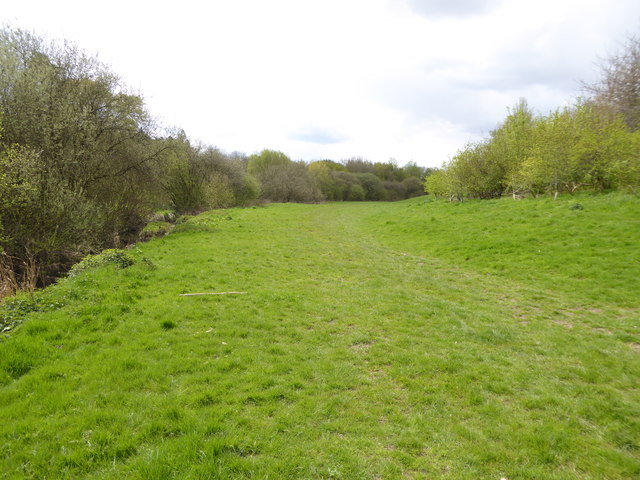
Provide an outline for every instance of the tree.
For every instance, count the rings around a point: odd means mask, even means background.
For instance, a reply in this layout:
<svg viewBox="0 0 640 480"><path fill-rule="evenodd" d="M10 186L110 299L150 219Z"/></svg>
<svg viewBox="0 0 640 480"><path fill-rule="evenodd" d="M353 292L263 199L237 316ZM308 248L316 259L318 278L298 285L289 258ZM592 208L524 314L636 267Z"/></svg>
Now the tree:
<svg viewBox="0 0 640 480"><path fill-rule="evenodd" d="M336 162L329 160L314 161L308 165L308 172L315 181L326 199L332 201L340 201L344 200L344 195L345 187L344 182L340 181L334 174L334 172L346 172L346 168L342 165Z"/></svg>
<svg viewBox="0 0 640 480"><path fill-rule="evenodd" d="M373 172L380 180L387 181L400 181L404 179L403 172L398 166L396 161L392 159L385 163L376 162L373 167Z"/></svg>
<svg viewBox="0 0 640 480"><path fill-rule="evenodd" d="M348 193L347 200L352 201L364 201L366 193L364 188L360 184L356 183L356 184L351 185L350 189Z"/></svg>
<svg viewBox="0 0 640 480"><path fill-rule="evenodd" d="M274 163L260 173L259 178L261 189L261 198L265 200L277 202L317 202L323 200L322 193L314 180L308 172L307 165L303 162L293 162L286 164L282 164Z"/></svg>
<svg viewBox="0 0 640 480"><path fill-rule="evenodd" d="M341 200L348 201L355 200L359 201L364 200L365 193L355 174L346 171L334 170L330 172L336 194L336 200Z"/></svg>
<svg viewBox="0 0 640 480"><path fill-rule="evenodd" d="M583 85L586 91L593 95L593 103L602 106L622 115L629 128L635 131L640 127L640 37L629 38L621 53L612 56L601 63L601 77L596 83Z"/></svg>
<svg viewBox="0 0 640 480"><path fill-rule="evenodd" d="M387 195L382 182L379 177L378 177L372 173L359 173L355 175L365 192L365 200L371 201L387 200Z"/></svg>
<svg viewBox="0 0 640 480"><path fill-rule="evenodd" d="M455 155L449 169L450 185L456 184L460 186L459 191L455 194L471 198L492 198L499 197L504 189L504 165L493 156L492 143L484 142L470 143Z"/></svg>
<svg viewBox="0 0 640 480"><path fill-rule="evenodd" d="M533 136L532 132L534 116L525 99L520 99L515 108L510 110L503 124L492 133L488 145L487 155L489 159L489 163L495 165L497 171L501 171L504 179L504 187L511 192L515 199L520 193L518 188L521 184L520 173L522 164L531 154Z"/></svg>
<svg viewBox="0 0 640 480"><path fill-rule="evenodd" d="M635 139L639 132L631 132L621 115L613 114L609 111L600 109L597 105L588 104L578 105L575 112L575 127L577 131L577 140L571 152L573 168L576 173L576 188L582 185L588 186L595 190L607 190L615 187L619 184L625 183L620 176L632 175L640 160Z"/></svg>
<svg viewBox="0 0 640 480"><path fill-rule="evenodd" d="M159 170L156 174L172 208L181 213L194 213L209 209L229 207L235 205L245 205L255 200L259 192L259 187L255 179L245 172L243 162L236 157L230 157L215 148L191 144L182 131L174 138L163 140L167 148L157 166Z"/></svg>
<svg viewBox="0 0 640 480"><path fill-rule="evenodd" d="M422 184L419 177L415 176L410 176L401 181L405 191L405 198L410 198L422 195L424 195Z"/></svg>
<svg viewBox="0 0 640 480"><path fill-rule="evenodd" d="M0 35L0 55L3 73L0 77L0 106L5 114L4 137L6 142L27 145L39 151L51 172L65 181L71 189L90 190L105 182L112 183L113 177L124 177L132 171L141 169L153 156L149 149L155 128L140 97L127 93L117 77L95 59L87 56L72 45L47 44L40 39L20 30L1 30Z"/></svg>
<svg viewBox="0 0 640 480"><path fill-rule="evenodd" d="M434 195L436 198L448 196L450 193L450 188L448 180L447 165L443 165L443 168L434 171L424 180L424 189L426 193Z"/></svg>
<svg viewBox="0 0 640 480"><path fill-rule="evenodd" d="M577 141L577 135L574 119L574 110L569 108L553 112L550 116L536 119L532 130L533 144L531 155L523 161L518 177L518 189L531 193L535 196L544 192L551 192L555 199L559 192L568 188L569 184L576 180L579 175L571 161L572 156L571 152Z"/></svg>
<svg viewBox="0 0 640 480"><path fill-rule="evenodd" d="M290 165L293 161L283 153L279 151L265 149L258 154L253 154L248 159L247 172L259 178L268 168L274 167Z"/></svg>
<svg viewBox="0 0 640 480"><path fill-rule="evenodd" d="M407 191L406 186L404 182L394 181L383 181L383 185L385 192L384 199L390 201L394 201L401 200L407 197ZM420 184L419 180L417 184Z"/></svg>
<svg viewBox="0 0 640 480"><path fill-rule="evenodd" d="M28 257L35 258L42 266L65 263L92 250L112 245L128 235L132 237L141 224L148 208L150 165L163 148L154 141L155 128L140 97L127 92L116 77L94 58L89 57L70 44L47 43L35 36L20 30L0 29L0 109L3 113L2 149L7 162L20 166L23 185L29 184L30 199L1 214L5 234L4 251L19 263ZM43 267L40 271L43 279L50 273Z"/></svg>
<svg viewBox="0 0 640 480"><path fill-rule="evenodd" d="M343 161L344 165L349 172L354 173L374 173L374 165L371 161L364 159L360 157L353 157Z"/></svg>
<svg viewBox="0 0 640 480"><path fill-rule="evenodd" d="M410 160L402 169L404 179L411 177L415 177L421 180L425 175L429 169L424 167L419 166L414 162Z"/></svg>

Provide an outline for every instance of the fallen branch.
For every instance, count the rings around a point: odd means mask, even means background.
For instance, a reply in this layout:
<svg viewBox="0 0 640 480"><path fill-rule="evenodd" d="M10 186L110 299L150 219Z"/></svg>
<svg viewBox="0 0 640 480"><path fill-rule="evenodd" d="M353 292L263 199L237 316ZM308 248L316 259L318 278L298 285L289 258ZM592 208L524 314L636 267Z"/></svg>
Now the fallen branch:
<svg viewBox="0 0 640 480"><path fill-rule="evenodd" d="M180 294L180 296L193 296L212 295L236 295L245 294L248 292L210 292L208 293L192 293Z"/></svg>

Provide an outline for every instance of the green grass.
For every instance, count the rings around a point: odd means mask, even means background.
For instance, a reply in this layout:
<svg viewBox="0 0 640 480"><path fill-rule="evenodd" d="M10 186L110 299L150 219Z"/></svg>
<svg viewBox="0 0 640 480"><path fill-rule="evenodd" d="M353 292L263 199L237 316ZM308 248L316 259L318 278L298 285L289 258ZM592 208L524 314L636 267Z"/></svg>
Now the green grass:
<svg viewBox="0 0 640 480"><path fill-rule="evenodd" d="M505 200L452 204L415 199L396 203L355 203L316 205L278 205L203 214L177 226L171 235L139 245L135 265L122 269L113 264L90 269L14 306L5 316L17 325L0 344L0 478L195 479L283 478L368 479L421 478L476 479L624 479L640 477L640 299L640 199L617 194L518 201ZM233 291L247 294L185 297L182 293Z"/></svg>

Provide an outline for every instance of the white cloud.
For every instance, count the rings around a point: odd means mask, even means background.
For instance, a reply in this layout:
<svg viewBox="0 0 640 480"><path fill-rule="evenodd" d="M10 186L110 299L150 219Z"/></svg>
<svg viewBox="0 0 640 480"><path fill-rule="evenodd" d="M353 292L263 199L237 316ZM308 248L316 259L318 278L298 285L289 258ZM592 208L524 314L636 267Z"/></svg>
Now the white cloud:
<svg viewBox="0 0 640 480"><path fill-rule="evenodd" d="M426 165L438 165L470 139L489 132L521 96L543 114L579 93L578 81L594 79L596 57L608 55L640 25L640 4L635 0L617 0L614 9L609 1L550 0L503 2L469 0L465 2L368 0L332 0L301 2L290 0L261 0L159 2L118 0L97 6L89 2L24 0L3 5L0 20L55 37L70 39L89 52L96 52L130 85L144 95L151 111L167 124L182 127L191 136L224 149L252 152L265 148L279 149L296 159L364 157L381 162L394 156L400 164L410 160Z"/></svg>
<svg viewBox="0 0 640 480"><path fill-rule="evenodd" d="M495 7L499 3L495 0L459 0L455 1L447 0L407 0L408 6L415 12L426 16L430 18L457 17L465 17L474 16L485 13Z"/></svg>

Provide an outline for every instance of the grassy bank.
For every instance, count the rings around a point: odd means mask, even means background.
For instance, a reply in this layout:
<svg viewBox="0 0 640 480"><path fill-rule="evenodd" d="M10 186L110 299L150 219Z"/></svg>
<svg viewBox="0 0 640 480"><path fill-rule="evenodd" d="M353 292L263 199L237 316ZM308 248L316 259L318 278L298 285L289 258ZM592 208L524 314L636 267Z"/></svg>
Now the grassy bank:
<svg viewBox="0 0 640 480"><path fill-rule="evenodd" d="M281 205L207 213L177 227L171 235L139 246L134 266L89 269L13 309L20 323L0 345L0 478L234 478L388 478L515 479L632 478L640 475L640 337L638 292L640 288L640 201L632 196L612 195L551 200L493 201L450 204L416 199L390 204ZM239 295L179 296L204 292L247 292Z"/></svg>

